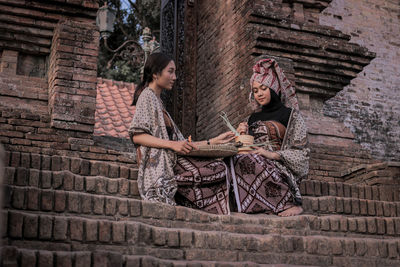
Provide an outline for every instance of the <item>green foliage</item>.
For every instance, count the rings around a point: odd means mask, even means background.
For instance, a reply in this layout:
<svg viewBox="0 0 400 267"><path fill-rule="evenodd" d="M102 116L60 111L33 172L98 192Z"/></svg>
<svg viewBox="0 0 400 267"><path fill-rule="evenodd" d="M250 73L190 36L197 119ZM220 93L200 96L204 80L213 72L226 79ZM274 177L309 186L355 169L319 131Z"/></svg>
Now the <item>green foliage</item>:
<svg viewBox="0 0 400 267"><path fill-rule="evenodd" d="M108 45L111 49L115 49L126 41L132 39L140 42L140 36L144 27L149 27L152 31L157 40L159 40L161 0L107 0L108 5L117 11L116 20L114 26L114 31L108 39ZM140 70L142 66L132 66L127 62L117 57L113 60L111 66L108 68L108 63L112 58L114 54L106 49L103 41L101 39L98 62L98 76L109 79L121 81L140 83ZM103 6L104 1L101 1L99 6Z"/></svg>

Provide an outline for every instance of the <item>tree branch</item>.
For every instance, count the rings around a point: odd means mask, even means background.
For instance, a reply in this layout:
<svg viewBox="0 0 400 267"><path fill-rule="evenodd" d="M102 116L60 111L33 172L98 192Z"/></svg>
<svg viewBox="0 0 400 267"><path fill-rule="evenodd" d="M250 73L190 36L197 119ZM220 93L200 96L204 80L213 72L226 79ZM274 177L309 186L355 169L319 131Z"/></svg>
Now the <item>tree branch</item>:
<svg viewBox="0 0 400 267"><path fill-rule="evenodd" d="M131 0L127 0L133 9L135 9L138 13L139 11L139 10L136 4L137 3L135 3Z"/></svg>

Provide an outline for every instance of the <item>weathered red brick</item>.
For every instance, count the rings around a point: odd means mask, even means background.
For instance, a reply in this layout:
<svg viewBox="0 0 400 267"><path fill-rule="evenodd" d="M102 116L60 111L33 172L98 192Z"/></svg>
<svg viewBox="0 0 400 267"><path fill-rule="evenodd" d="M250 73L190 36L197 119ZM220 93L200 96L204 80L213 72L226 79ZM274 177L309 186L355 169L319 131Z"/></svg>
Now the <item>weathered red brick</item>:
<svg viewBox="0 0 400 267"><path fill-rule="evenodd" d="M119 181L116 179L110 179L109 181L108 179L107 185L107 189L108 193L113 194L117 193L118 191L118 185Z"/></svg>
<svg viewBox="0 0 400 267"><path fill-rule="evenodd" d="M385 222L383 218L376 218L377 222L377 233L380 234L384 234L386 233Z"/></svg>
<svg viewBox="0 0 400 267"><path fill-rule="evenodd" d="M54 254L56 255L56 259L57 265L65 267L72 267L72 254L69 252L58 251Z"/></svg>
<svg viewBox="0 0 400 267"><path fill-rule="evenodd" d="M52 173L51 171L47 171L43 170L42 172L41 170L41 177L40 181L41 185L41 188L46 189L51 188L52 184Z"/></svg>
<svg viewBox="0 0 400 267"><path fill-rule="evenodd" d="M116 214L117 204L117 199L108 197L106 198L105 199L105 214L110 216L114 216Z"/></svg>
<svg viewBox="0 0 400 267"><path fill-rule="evenodd" d="M372 215L372 216L376 214L375 209L375 202L371 200L367 200L368 211L368 215Z"/></svg>
<svg viewBox="0 0 400 267"><path fill-rule="evenodd" d="M54 211L57 212L64 212L66 208L66 193L62 191L55 191L54 198Z"/></svg>
<svg viewBox="0 0 400 267"><path fill-rule="evenodd" d="M395 233L394 223L392 219L393 218L385 218L384 221L385 219L386 229L386 234L390 235L394 235Z"/></svg>
<svg viewBox="0 0 400 267"><path fill-rule="evenodd" d="M375 202L376 215L379 216L383 216L384 212L383 207L383 202Z"/></svg>
<svg viewBox="0 0 400 267"><path fill-rule="evenodd" d="M89 175L90 171L90 162L87 160L82 160L80 167L80 174L83 175Z"/></svg>
<svg viewBox="0 0 400 267"><path fill-rule="evenodd" d="M379 188L377 186L373 186L372 189L372 199L377 200L379 200L380 199L379 194Z"/></svg>
<svg viewBox="0 0 400 267"><path fill-rule="evenodd" d="M100 221L99 224L99 241L102 242L109 242L111 239L111 222L105 221Z"/></svg>
<svg viewBox="0 0 400 267"><path fill-rule="evenodd" d="M119 177L129 179L129 173L130 169L128 167L124 166L120 166L119 171L120 169L120 173Z"/></svg>
<svg viewBox="0 0 400 267"><path fill-rule="evenodd" d="M84 221L81 219L75 218L73 218L69 220L70 228L70 236L71 240L75 240L80 241L84 240L84 233L83 229L84 225Z"/></svg>
<svg viewBox="0 0 400 267"><path fill-rule="evenodd" d="M20 254L20 262L21 266L31 266L32 263L36 263L37 258L36 255L35 251L27 250L22 250Z"/></svg>
<svg viewBox="0 0 400 267"><path fill-rule="evenodd" d="M59 217L58 219L57 216L54 220L54 227L53 236L55 240L66 240L67 238L68 226L68 222L67 218Z"/></svg>
<svg viewBox="0 0 400 267"><path fill-rule="evenodd" d="M20 163L20 153L18 152L12 152L11 155L11 159L10 166L15 167L19 167ZM1 132L0 134L1 136Z"/></svg>
<svg viewBox="0 0 400 267"><path fill-rule="evenodd" d="M41 209L44 211L50 211L53 209L54 199L54 191L50 190L45 190L41 192Z"/></svg>
<svg viewBox="0 0 400 267"><path fill-rule="evenodd" d="M38 255L38 266L53 266L54 262L53 264L54 260L53 253L50 251L39 250Z"/></svg>
<svg viewBox="0 0 400 267"><path fill-rule="evenodd" d="M75 177L73 173L69 172L64 172L63 181L63 189L69 191L73 190L74 186L74 179Z"/></svg>
<svg viewBox="0 0 400 267"><path fill-rule="evenodd" d="M104 213L104 197L98 196L94 196L92 197L93 207L93 211L91 211L95 214L99 214L99 215Z"/></svg>
<svg viewBox="0 0 400 267"><path fill-rule="evenodd" d="M80 197L79 193L73 192L69 192L68 195L68 211L74 213L80 213Z"/></svg>
<svg viewBox="0 0 400 267"><path fill-rule="evenodd" d="M363 215L367 215L368 213L367 201L362 199L360 199L360 214Z"/></svg>
<svg viewBox="0 0 400 267"><path fill-rule="evenodd" d="M353 215L357 215L360 214L360 203L358 199L352 199L351 203L352 207L352 213Z"/></svg>
<svg viewBox="0 0 400 267"><path fill-rule="evenodd" d="M41 166L42 170L50 170L51 164L51 157L47 155L42 155L41 158Z"/></svg>
<svg viewBox="0 0 400 267"><path fill-rule="evenodd" d="M118 209L118 214L122 215L123 216L127 216L129 212L128 209L128 202L129 201L120 199L117 201Z"/></svg>
<svg viewBox="0 0 400 267"><path fill-rule="evenodd" d="M72 158L71 161L71 172L77 174L81 173L80 172L80 169L82 161L82 159L74 158Z"/></svg>
<svg viewBox="0 0 400 267"><path fill-rule="evenodd" d="M84 267L91 266L91 253L89 252L76 252L75 255L75 267Z"/></svg>
<svg viewBox="0 0 400 267"><path fill-rule="evenodd" d="M130 184L129 194L132 196L140 196L139 190L138 187L137 181L130 181L129 186Z"/></svg>
<svg viewBox="0 0 400 267"><path fill-rule="evenodd" d="M102 177L97 177L95 181L96 185L96 193L99 194L105 194L107 191L107 183L106 179L105 179Z"/></svg>
<svg viewBox="0 0 400 267"><path fill-rule="evenodd" d="M23 228L22 230L23 224L23 215L18 213L13 212L9 212L8 217L9 215L8 222L9 224L8 229L8 233L10 237L17 238L22 238L22 234Z"/></svg>
<svg viewBox="0 0 400 267"><path fill-rule="evenodd" d="M118 243L125 242L125 222L113 222L112 225L112 241Z"/></svg>
<svg viewBox="0 0 400 267"><path fill-rule="evenodd" d="M129 187L130 185L128 180L126 179L120 179L119 182L119 192L120 194L125 196L129 194Z"/></svg>
<svg viewBox="0 0 400 267"><path fill-rule="evenodd" d="M30 154L28 153L21 153L21 167L28 168L29 170L30 166Z"/></svg>
<svg viewBox="0 0 400 267"><path fill-rule="evenodd" d="M346 197L343 201L344 211L344 213L349 214L352 212L352 203L351 199L347 198Z"/></svg>
<svg viewBox="0 0 400 267"><path fill-rule="evenodd" d="M14 167L6 167L4 170L4 180L6 184L13 185L14 183L14 181L16 170Z"/></svg>
<svg viewBox="0 0 400 267"><path fill-rule="evenodd" d="M17 209L24 209L25 205L25 202L26 188L23 188L15 187L13 188L12 189L13 192L12 197L12 206Z"/></svg>
<svg viewBox="0 0 400 267"><path fill-rule="evenodd" d="M77 191L83 191L84 189L84 177L76 175L74 178L74 190Z"/></svg>
<svg viewBox="0 0 400 267"><path fill-rule="evenodd" d="M27 199L27 209L30 210L39 210L39 190L36 188L28 188L27 191L27 195L26 193Z"/></svg>
<svg viewBox="0 0 400 267"><path fill-rule="evenodd" d="M37 238L38 236L38 226L39 222L38 221L38 217L35 215L25 215L24 218L24 235L23 233L24 238Z"/></svg>
<svg viewBox="0 0 400 267"><path fill-rule="evenodd" d="M53 156L51 162L51 170L54 171L60 171L61 169L61 157L59 156Z"/></svg>
<svg viewBox="0 0 400 267"><path fill-rule="evenodd" d="M35 169L40 169L41 163L41 156L38 154L31 154L31 167Z"/></svg>
<svg viewBox="0 0 400 267"><path fill-rule="evenodd" d="M398 248L397 243L398 242L392 241L391 240L388 244L388 257L392 259L398 259L399 256L397 246Z"/></svg>

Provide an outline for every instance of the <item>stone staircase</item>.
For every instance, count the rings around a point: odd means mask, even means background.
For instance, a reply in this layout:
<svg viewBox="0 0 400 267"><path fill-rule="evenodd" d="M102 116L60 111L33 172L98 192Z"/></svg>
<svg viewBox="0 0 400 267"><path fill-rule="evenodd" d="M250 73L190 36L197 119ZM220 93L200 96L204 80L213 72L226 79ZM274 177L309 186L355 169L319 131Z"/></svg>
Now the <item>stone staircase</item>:
<svg viewBox="0 0 400 267"><path fill-rule="evenodd" d="M400 185L380 185L352 184L340 182L327 182L309 179L302 184L301 189L304 196L304 215L287 218L261 214L251 215L234 213L229 216L220 216L178 206L171 206L139 200L136 177L137 170L128 165L63 156L51 156L39 154L13 152L7 154L4 182L5 206L1 216L3 241L1 266L180 266L382 266L399 266L400 237Z"/></svg>

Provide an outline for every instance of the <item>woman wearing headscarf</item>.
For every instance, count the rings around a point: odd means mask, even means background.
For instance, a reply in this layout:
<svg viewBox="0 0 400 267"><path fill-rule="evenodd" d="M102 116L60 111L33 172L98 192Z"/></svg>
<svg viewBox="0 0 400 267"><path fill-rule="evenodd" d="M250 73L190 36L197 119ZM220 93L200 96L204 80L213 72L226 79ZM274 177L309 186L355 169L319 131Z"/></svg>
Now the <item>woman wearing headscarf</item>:
<svg viewBox="0 0 400 267"><path fill-rule="evenodd" d="M228 168L222 160L212 159L202 159L185 156L198 145L211 144L222 144L231 141L234 136L233 132L227 132L208 140L193 142L185 139L166 110L160 97L163 90L171 90L176 79L174 61L166 55L161 53L152 53L145 63L142 82L135 91L133 103L136 107L129 131L130 137L137 150L138 176L138 187L142 199L174 205L178 204L217 214L229 214L229 195Z"/></svg>
<svg viewBox="0 0 400 267"><path fill-rule="evenodd" d="M250 80L251 90L249 98L256 110L249 118L247 122L240 123L237 131L242 134L248 134L254 136L255 149L248 154L239 154L231 158L231 168L233 189L235 197L235 202L238 212L249 213L257 213L261 212L278 214L280 216L293 216L302 213L302 199L299 188L300 182L308 175L309 157L309 150L307 146L307 133L304 121L298 110L298 104L294 89L274 59L261 59L253 66L253 74Z"/></svg>

